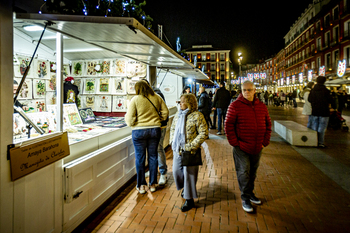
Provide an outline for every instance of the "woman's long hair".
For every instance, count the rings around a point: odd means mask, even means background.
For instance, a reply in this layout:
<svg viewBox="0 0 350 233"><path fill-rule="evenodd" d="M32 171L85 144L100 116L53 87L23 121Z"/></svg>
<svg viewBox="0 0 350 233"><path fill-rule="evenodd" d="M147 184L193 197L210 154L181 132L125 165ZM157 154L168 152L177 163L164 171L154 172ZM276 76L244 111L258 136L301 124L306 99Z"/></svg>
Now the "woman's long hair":
<svg viewBox="0 0 350 233"><path fill-rule="evenodd" d="M152 96L156 95L155 94L153 90L145 81L141 80L139 81L135 84L135 90L137 95L139 95L146 96L146 97L150 95Z"/></svg>

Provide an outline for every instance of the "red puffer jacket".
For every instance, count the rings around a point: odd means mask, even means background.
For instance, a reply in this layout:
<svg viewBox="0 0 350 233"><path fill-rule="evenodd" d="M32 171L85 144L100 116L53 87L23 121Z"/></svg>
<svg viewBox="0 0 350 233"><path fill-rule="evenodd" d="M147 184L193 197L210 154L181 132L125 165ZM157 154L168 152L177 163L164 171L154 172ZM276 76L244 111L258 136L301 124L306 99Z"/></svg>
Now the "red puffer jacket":
<svg viewBox="0 0 350 233"><path fill-rule="evenodd" d="M244 98L242 94L240 94L236 101L232 102L229 107L226 115L225 124L225 132L229 143L233 146L238 146L243 151L249 154L258 154L261 150L263 145L265 147L269 144L271 133L271 122L269 114L266 105L260 101L256 97L253 103Z"/></svg>

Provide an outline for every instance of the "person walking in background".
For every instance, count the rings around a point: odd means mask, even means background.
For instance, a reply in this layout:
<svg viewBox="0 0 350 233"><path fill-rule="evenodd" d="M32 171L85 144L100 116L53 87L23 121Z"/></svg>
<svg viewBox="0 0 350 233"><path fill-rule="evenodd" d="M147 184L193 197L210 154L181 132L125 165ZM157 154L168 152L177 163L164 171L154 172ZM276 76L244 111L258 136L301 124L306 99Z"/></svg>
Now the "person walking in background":
<svg viewBox="0 0 350 233"><path fill-rule="evenodd" d="M266 105L260 101L255 96L256 88L253 82L245 81L242 85L242 95L239 96L237 100L230 104L227 114L225 125L225 130L229 144L233 147L233 154L238 181L241 193L242 205L243 209L247 212L253 212L253 208L251 202L255 204L261 204L261 201L254 195L254 183L263 147L265 147L269 145L271 133L271 120Z"/></svg>
<svg viewBox="0 0 350 233"><path fill-rule="evenodd" d="M211 108L210 103L210 98L207 92L206 92L204 87L200 87L199 90L200 95L198 101L198 111L202 113L204 116L208 126L209 128L209 122L211 122L210 117Z"/></svg>
<svg viewBox="0 0 350 233"><path fill-rule="evenodd" d="M274 96L272 92L273 91L270 91L268 99L268 105L273 105L273 102Z"/></svg>
<svg viewBox="0 0 350 233"><path fill-rule="evenodd" d="M268 91L265 91L264 96L264 101L266 102L263 102L267 105L268 105L268 101L269 95Z"/></svg>
<svg viewBox="0 0 350 233"><path fill-rule="evenodd" d="M296 102L297 95L297 91L295 88L292 93L292 97L294 109L295 108L297 107L297 100Z"/></svg>
<svg viewBox="0 0 350 233"><path fill-rule="evenodd" d="M198 198L196 187L199 166L182 166L180 154L181 150L195 152L201 149L201 145L208 136L208 128L204 117L202 113L198 112L196 97L192 94L182 94L180 104L180 109L176 114L173 120L170 131L170 139L169 141L173 151L173 174L177 190L183 189L181 196L186 200L181 209L183 213L195 207L194 202L194 198Z"/></svg>
<svg viewBox="0 0 350 233"><path fill-rule="evenodd" d="M310 92L314 85L314 82L309 82L303 91L302 96L305 102L303 108L302 114L305 115L309 116L308 120L307 127L311 129L311 120L310 116L312 113L312 109L311 104L308 100L308 95L309 97Z"/></svg>
<svg viewBox="0 0 350 233"><path fill-rule="evenodd" d="M162 98L154 92L150 86L146 82L141 80L136 83L135 86L136 96L132 98L128 106L127 112L125 116L125 123L132 128L132 139L135 151L135 160L137 175L137 184L136 188L140 194L144 194L146 191L145 186L147 186L145 178L145 168L146 150L148 153L148 161L150 173L150 191L152 192L156 191L158 164L158 155L157 150L161 136L161 121L167 120L169 113L168 109Z"/></svg>
<svg viewBox="0 0 350 233"><path fill-rule="evenodd" d="M280 96L281 106L284 107L284 104L286 100L286 95L283 91L282 89L280 92Z"/></svg>
<svg viewBox="0 0 350 233"><path fill-rule="evenodd" d="M213 109L215 110L216 109L217 110L218 120L218 135L222 135L221 130L222 130L222 126L224 123L227 109L230 103L230 93L225 87L225 83L223 82L220 83L220 88L218 89L213 102L213 106L217 106Z"/></svg>
<svg viewBox="0 0 350 233"><path fill-rule="evenodd" d="M310 118L311 124L311 128L317 132L318 136L318 146L325 149L324 138L326 129L328 124L330 113L330 107L332 100L330 92L324 84L327 78L323 76L319 76L316 80L317 83L311 91L308 97L308 100L311 104L312 109L311 120Z"/></svg>
<svg viewBox="0 0 350 233"><path fill-rule="evenodd" d="M214 103L212 103L213 115L213 120L212 127L209 129L216 129L217 119L217 104L214 105ZM215 89L214 95L214 99L216 95L218 89Z"/></svg>

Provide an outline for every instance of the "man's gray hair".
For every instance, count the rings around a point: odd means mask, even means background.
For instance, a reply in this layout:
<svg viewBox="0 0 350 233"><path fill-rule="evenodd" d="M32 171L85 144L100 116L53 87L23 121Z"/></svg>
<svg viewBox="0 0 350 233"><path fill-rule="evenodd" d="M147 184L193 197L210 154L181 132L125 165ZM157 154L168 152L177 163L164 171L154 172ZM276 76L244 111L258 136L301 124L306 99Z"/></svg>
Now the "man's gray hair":
<svg viewBox="0 0 350 233"><path fill-rule="evenodd" d="M243 90L243 85L248 84L252 85L255 90L256 88L255 84L251 81L247 80L248 81L244 81L241 86Z"/></svg>

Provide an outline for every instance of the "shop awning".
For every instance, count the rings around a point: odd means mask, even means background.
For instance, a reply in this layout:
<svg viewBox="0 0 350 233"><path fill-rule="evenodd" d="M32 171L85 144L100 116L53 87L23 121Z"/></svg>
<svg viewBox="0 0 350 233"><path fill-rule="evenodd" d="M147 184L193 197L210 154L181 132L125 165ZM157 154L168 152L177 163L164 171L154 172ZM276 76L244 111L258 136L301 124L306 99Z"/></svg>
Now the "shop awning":
<svg viewBox="0 0 350 233"><path fill-rule="evenodd" d="M83 16L67 15L42 14L27 14L17 13L14 22L14 27L18 30L33 38L34 41L40 37L41 31L26 31L23 27L31 25L37 25L43 27L48 20L54 24L48 26L41 43L55 51L55 31L64 34L64 57L70 60L123 57L135 60L149 65L168 69L174 72L179 72L183 74L182 76L199 80L210 80L206 75L194 67L194 65L182 57L141 24L135 18L117 17Z"/></svg>
<svg viewBox="0 0 350 233"><path fill-rule="evenodd" d="M325 85L328 86L336 86L346 84L350 84L350 80L341 78L337 78L339 79L330 80L325 82Z"/></svg>

